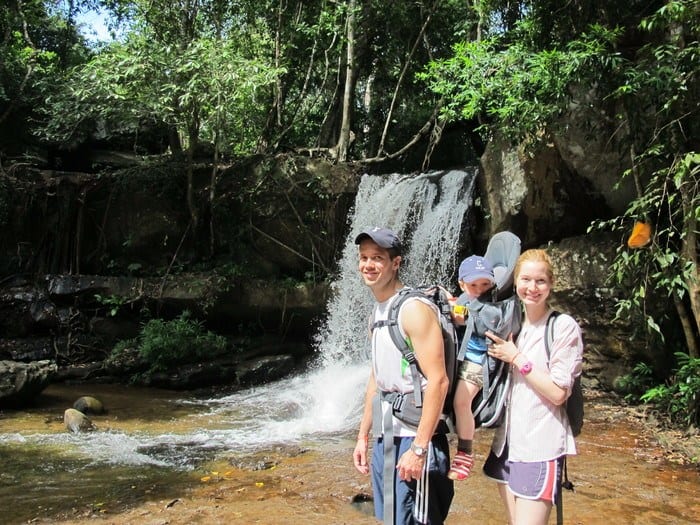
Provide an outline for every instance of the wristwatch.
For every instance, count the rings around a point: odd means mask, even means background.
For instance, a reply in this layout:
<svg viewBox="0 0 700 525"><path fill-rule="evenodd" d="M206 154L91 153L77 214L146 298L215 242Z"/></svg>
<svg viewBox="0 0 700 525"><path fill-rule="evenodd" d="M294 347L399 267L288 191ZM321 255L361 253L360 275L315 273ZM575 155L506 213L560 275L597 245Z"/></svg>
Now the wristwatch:
<svg viewBox="0 0 700 525"><path fill-rule="evenodd" d="M414 441L411 445L411 450L415 455L419 457L423 457L426 453L427 451L427 447L423 447L416 445Z"/></svg>
<svg viewBox="0 0 700 525"><path fill-rule="evenodd" d="M520 374L524 376L528 374L532 371L533 366L531 362L527 361L523 366L519 368L519 370Z"/></svg>

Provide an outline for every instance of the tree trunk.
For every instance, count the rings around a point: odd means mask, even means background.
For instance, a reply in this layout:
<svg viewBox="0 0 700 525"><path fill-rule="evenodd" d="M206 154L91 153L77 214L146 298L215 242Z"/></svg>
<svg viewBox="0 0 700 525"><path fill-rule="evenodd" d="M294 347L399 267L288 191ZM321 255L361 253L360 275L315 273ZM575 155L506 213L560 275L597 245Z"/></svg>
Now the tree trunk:
<svg viewBox="0 0 700 525"><path fill-rule="evenodd" d="M342 117L340 133L336 148L338 162L345 162L347 159L351 133L352 111L355 85L357 74L354 56L355 37L354 33L355 29L355 0L349 0L348 4L347 37L347 59L345 81L345 85L342 108Z"/></svg>
<svg viewBox="0 0 700 525"><path fill-rule="evenodd" d="M195 109L188 124L188 141L186 174L187 178L187 186L186 190L187 202L192 227L192 231L195 236L198 234L199 216L194 196L194 156L199 144L199 123L197 110Z"/></svg>
<svg viewBox="0 0 700 525"><path fill-rule="evenodd" d="M700 271L698 264L697 242L698 244L696 213L697 201L695 197L697 176L700 175L700 165L693 164L689 155L685 159L690 163L686 176L688 180L686 188L682 188L680 192L682 205L685 234L682 246L682 262L694 263L694 274L687 282L690 306L692 314L684 325L688 347L689 355L696 358L700 357L700 349L697 335L700 331Z"/></svg>

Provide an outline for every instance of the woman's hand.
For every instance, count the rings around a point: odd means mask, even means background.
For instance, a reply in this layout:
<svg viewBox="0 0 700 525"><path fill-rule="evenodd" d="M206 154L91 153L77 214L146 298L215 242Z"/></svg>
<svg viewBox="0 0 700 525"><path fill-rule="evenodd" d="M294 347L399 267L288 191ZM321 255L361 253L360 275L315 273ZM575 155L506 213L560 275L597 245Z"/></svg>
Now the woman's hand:
<svg viewBox="0 0 700 525"><path fill-rule="evenodd" d="M520 353L517 348L513 340L512 334L509 335L508 340L504 340L495 334L489 331L484 334L494 342L488 346L488 354L491 356L511 364Z"/></svg>

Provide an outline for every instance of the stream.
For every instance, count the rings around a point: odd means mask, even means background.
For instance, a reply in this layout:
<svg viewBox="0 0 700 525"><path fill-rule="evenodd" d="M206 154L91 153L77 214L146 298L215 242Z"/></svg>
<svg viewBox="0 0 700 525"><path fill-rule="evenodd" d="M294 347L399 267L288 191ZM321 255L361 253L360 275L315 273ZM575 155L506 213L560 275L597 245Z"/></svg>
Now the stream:
<svg viewBox="0 0 700 525"><path fill-rule="evenodd" d="M354 471L351 458L354 432L350 429L331 432L307 432L302 428L270 427L269 435L240 439L241 447L225 442L227 433L261 390L242 392L224 406L238 405L240 410L223 409L220 400L196 398L177 392L112 385L55 385L48 387L30 410L0 412L0 523L81 523L99 518L115 524L138 523L259 523L271 525L305 523L324 525L375 523L367 514L370 504L364 501L370 492L369 480ZM577 490L564 493L566 524L699 524L700 506L697 496L700 483L698 468L670 463L636 414L620 408L601 395L587 393L586 424L578 442L580 455L569 459L569 475ZM505 523L494 485L477 470L468 481L458 483L448 523ZM82 395L94 395L103 401L108 413L92 417L99 430L76 435L65 431L61 413ZM483 463L491 438L491 430L479 430L476 438L477 464ZM267 386L268 393L290 390L286 381Z"/></svg>

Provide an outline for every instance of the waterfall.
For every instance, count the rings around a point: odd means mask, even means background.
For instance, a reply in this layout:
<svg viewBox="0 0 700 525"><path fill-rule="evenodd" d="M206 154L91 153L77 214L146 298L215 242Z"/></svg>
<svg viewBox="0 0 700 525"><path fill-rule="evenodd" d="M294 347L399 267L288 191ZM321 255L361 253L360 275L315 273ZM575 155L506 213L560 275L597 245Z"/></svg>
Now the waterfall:
<svg viewBox="0 0 700 525"><path fill-rule="evenodd" d="M373 297L360 278L357 266L357 247L353 240L364 229L371 226L385 226L397 232L404 245L401 279L405 284L414 285L439 283L451 291L455 288L454 277L459 249L461 245L460 235L465 216L470 204L476 171L456 171L434 172L412 177L398 174L387 176L363 176L356 196L354 213L350 219L349 231L339 265L339 271L327 308L327 319L315 338L320 360L316 369L310 372L307 382L315 392L308 410L323 425L319 429L343 429L355 425L361 410L362 392L369 373L368 319L371 312Z"/></svg>

